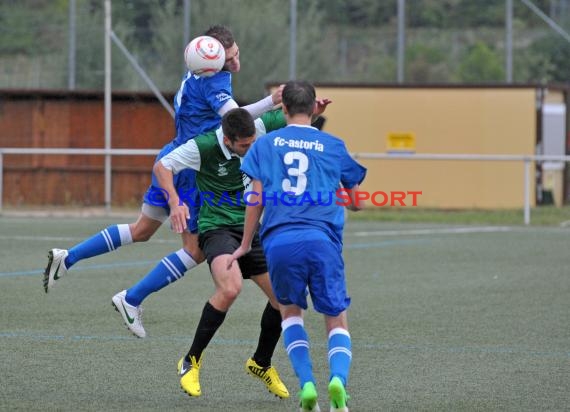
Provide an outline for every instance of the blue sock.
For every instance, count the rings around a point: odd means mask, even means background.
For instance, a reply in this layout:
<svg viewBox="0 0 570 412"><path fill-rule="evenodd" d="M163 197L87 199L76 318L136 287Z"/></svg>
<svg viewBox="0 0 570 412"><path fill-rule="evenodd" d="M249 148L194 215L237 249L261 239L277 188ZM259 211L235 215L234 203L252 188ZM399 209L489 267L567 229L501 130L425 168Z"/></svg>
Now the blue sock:
<svg viewBox="0 0 570 412"><path fill-rule="evenodd" d="M69 253L64 262L67 270L76 263L81 260L89 258L113 251L121 246L133 243L131 233L128 224L115 225L110 226L95 235L72 247L68 252Z"/></svg>
<svg viewBox="0 0 570 412"><path fill-rule="evenodd" d="M316 382L313 375L311 358L310 357L308 336L301 317L289 317L282 322L283 338L285 347L294 370L299 380L301 389L308 382Z"/></svg>
<svg viewBox="0 0 570 412"><path fill-rule="evenodd" d="M130 305L139 306L146 297L152 293L157 291L183 277L186 271L198 265L189 254L183 248L161 259L157 266L135 285L128 289L125 299Z"/></svg>
<svg viewBox="0 0 570 412"><path fill-rule="evenodd" d="M330 373L329 381L335 376L339 377L346 387L348 378L352 356L351 349L351 340L349 332L342 328L335 328L329 333L328 342L328 354Z"/></svg>

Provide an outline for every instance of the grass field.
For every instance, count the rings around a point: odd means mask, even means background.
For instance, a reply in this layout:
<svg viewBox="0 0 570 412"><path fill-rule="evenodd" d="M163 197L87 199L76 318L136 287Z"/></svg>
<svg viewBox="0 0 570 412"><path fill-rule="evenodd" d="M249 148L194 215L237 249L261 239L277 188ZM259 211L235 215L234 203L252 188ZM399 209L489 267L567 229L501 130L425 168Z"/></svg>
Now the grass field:
<svg viewBox="0 0 570 412"><path fill-rule="evenodd" d="M350 220L345 237L345 254L349 291L353 300L349 316L353 345L353 363L349 387L351 411L570 411L570 228L553 227L494 226L382 222ZM180 390L175 365L188 348L203 305L213 289L206 265L202 265L179 282L148 298L143 319L149 338L141 340L129 335L111 305L111 295L140 279L161 257L179 248L179 240L164 227L151 242L121 248L114 253L81 262L47 296L42 289L42 274L49 248L68 247L112 223L127 222L131 219L0 217L0 389L0 410L12 411L55 410L86 410L297 411L295 396L284 401L271 397L260 383L245 375L242 365L255 348L260 316L266 301L249 281L205 354L201 377L203 397L191 399ZM307 316L321 405L326 411L326 348L322 319L311 311ZM273 360L293 395L299 390L281 342Z"/></svg>
<svg viewBox="0 0 570 412"><path fill-rule="evenodd" d="M487 209L463 209L453 210L416 208L412 207L400 208L384 208L372 207L351 216L352 220L363 220L380 222L431 223L449 224L522 225L524 221L524 213L522 209L503 209L499 210ZM535 226L570 226L570 206L559 207L549 206L539 206L530 210L530 225Z"/></svg>

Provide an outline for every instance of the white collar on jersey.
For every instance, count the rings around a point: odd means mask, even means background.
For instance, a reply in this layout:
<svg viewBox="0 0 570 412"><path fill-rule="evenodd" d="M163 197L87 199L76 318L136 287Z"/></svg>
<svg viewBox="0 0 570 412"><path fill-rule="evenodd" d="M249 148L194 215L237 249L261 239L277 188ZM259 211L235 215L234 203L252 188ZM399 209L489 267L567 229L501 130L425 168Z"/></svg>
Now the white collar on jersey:
<svg viewBox="0 0 570 412"><path fill-rule="evenodd" d="M216 134L218 142L219 145L227 160L230 160L232 157L232 153L228 150L223 141L223 137L224 138L222 129L221 127L216 130Z"/></svg>

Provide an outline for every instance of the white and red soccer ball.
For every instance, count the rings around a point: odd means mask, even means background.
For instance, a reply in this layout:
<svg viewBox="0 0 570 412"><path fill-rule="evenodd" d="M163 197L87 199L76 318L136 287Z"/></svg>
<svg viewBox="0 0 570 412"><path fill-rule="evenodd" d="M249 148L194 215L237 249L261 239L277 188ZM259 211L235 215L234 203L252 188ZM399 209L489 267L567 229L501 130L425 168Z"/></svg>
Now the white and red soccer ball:
<svg viewBox="0 0 570 412"><path fill-rule="evenodd" d="M223 68L225 61L225 51L223 45L215 38L208 36L198 36L191 41L187 46L184 53L184 58L188 69L195 75L208 77L217 73Z"/></svg>

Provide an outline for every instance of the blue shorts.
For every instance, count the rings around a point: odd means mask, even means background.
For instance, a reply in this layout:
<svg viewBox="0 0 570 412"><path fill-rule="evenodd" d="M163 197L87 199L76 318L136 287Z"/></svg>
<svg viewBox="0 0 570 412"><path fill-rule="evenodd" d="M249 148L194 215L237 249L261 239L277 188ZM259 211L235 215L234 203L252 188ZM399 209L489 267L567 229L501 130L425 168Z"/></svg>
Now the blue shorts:
<svg viewBox="0 0 570 412"><path fill-rule="evenodd" d="M188 231L194 233L198 233L198 218L200 207L198 192L196 185L196 171L192 169L186 169L174 175L174 185L178 193L181 200L188 206L190 213L190 219L187 220ZM153 171L152 176L152 182L144 195L143 202L152 206L160 207L165 209L169 216L170 210L168 203L167 194L165 190L161 188ZM155 159L155 163L179 146L171 142L163 147Z"/></svg>
<svg viewBox="0 0 570 412"><path fill-rule="evenodd" d="M313 307L317 312L331 316L336 316L348 308L350 304L350 299L347 294L341 245L333 241L323 231L314 229L289 229L285 231L279 231L271 234L262 241L268 265L273 290L279 303L286 305L294 304L306 310L307 306L307 288L313 303Z"/></svg>

